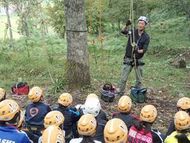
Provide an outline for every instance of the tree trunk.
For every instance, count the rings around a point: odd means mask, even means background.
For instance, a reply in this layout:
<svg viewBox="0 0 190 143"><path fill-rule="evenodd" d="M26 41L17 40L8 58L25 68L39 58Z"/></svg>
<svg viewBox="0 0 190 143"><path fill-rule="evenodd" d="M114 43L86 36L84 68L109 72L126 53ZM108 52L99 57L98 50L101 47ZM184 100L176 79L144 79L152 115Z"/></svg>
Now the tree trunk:
<svg viewBox="0 0 190 143"><path fill-rule="evenodd" d="M5 7L7 18L7 22L9 30L10 38L10 46L12 49L13 45L13 35L11 22L9 12L9 4L6 0L4 1L5 3Z"/></svg>
<svg viewBox="0 0 190 143"><path fill-rule="evenodd" d="M87 28L86 21L85 17L84 0L64 0L65 9L66 25L67 46L67 76L69 88L73 89L82 87L90 84L90 80L89 59L89 55L87 47Z"/></svg>

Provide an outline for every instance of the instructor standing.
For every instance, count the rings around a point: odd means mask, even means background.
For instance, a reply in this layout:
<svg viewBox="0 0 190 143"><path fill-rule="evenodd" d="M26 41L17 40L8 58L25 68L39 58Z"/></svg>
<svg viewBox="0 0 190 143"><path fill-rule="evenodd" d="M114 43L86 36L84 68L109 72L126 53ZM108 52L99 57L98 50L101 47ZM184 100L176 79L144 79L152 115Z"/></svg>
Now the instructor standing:
<svg viewBox="0 0 190 143"><path fill-rule="evenodd" d="M127 80L129 75L132 70L133 66L135 71L136 77L136 83L135 87L140 88L142 85L142 69L144 64L143 61L143 57L146 52L147 51L150 40L150 39L149 35L145 32L145 29L148 23L148 19L144 16L141 16L138 20L137 29L132 30L128 28L131 24L131 21L129 20L127 21L126 26L122 31L121 33L127 36L128 36L128 41L124 58L124 63L120 81L119 84L118 93L121 97L124 94Z"/></svg>

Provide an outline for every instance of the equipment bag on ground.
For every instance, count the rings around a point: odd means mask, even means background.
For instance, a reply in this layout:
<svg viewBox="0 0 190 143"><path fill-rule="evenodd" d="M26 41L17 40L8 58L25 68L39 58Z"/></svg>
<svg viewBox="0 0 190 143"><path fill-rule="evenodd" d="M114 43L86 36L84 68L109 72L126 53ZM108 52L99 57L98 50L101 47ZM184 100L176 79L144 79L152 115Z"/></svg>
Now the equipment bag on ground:
<svg viewBox="0 0 190 143"><path fill-rule="evenodd" d="M15 84L14 84L11 89L12 89L12 93L18 95L27 95L29 92L29 84L28 86L27 82L19 82Z"/></svg>
<svg viewBox="0 0 190 143"><path fill-rule="evenodd" d="M100 91L101 97L102 100L106 102L113 102L113 101L115 97L115 90L114 86L110 83L108 83L104 84L104 85Z"/></svg>
<svg viewBox="0 0 190 143"><path fill-rule="evenodd" d="M131 90L131 95L130 95L133 102L140 103L142 103L146 102L147 96L146 97L147 89L148 88L142 88L132 87Z"/></svg>

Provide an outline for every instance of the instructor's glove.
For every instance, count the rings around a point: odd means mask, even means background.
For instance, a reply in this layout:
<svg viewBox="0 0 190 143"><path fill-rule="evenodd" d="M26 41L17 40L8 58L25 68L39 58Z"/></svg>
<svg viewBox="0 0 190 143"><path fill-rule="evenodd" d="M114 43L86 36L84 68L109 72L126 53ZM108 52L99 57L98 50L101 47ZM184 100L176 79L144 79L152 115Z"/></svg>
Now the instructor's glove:
<svg viewBox="0 0 190 143"><path fill-rule="evenodd" d="M128 26L132 24L131 20L129 18L126 23L126 26Z"/></svg>

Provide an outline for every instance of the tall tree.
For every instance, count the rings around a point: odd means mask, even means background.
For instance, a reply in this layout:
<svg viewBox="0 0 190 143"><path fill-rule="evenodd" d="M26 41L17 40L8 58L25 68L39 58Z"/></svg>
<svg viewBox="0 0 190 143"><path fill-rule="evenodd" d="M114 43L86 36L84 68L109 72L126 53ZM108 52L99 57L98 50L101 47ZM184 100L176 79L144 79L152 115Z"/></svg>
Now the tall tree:
<svg viewBox="0 0 190 143"><path fill-rule="evenodd" d="M67 45L67 66L68 64L67 71L67 76L69 87L73 89L74 88L82 87L83 86L88 85L90 84L90 80L89 59L89 55L87 47L87 28L85 14L85 4L84 0L64 0L65 12L66 27Z"/></svg>

